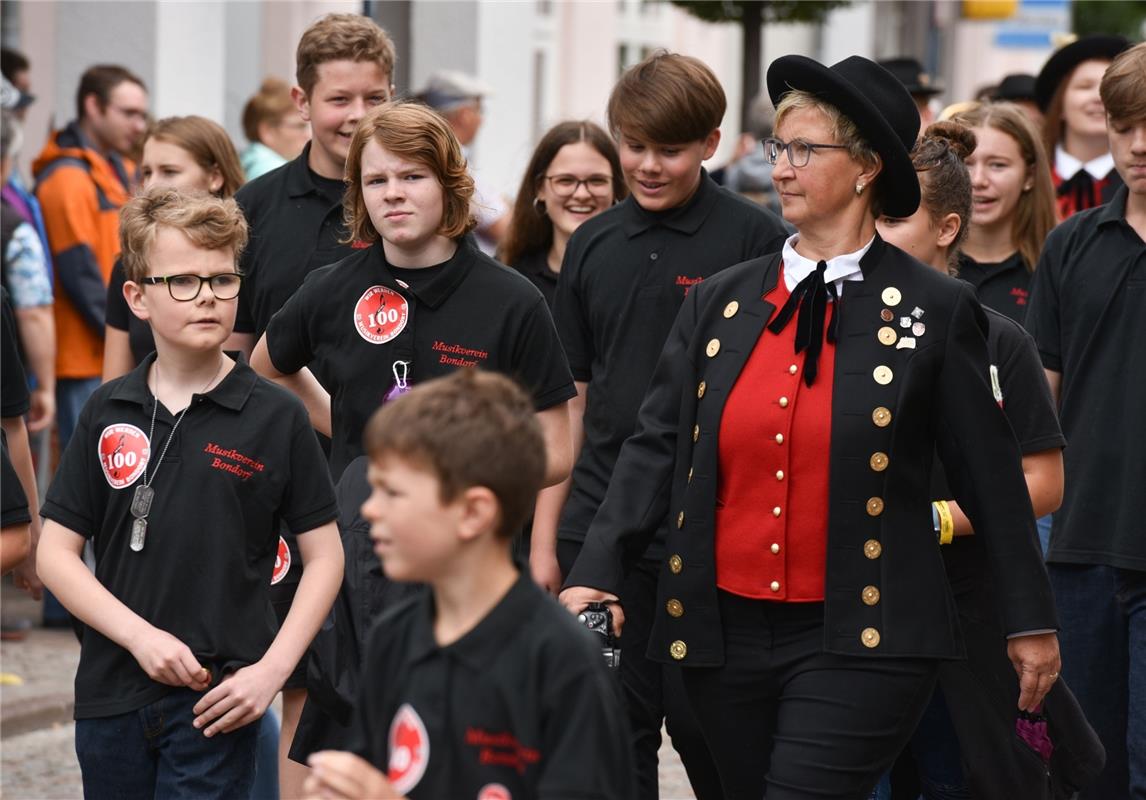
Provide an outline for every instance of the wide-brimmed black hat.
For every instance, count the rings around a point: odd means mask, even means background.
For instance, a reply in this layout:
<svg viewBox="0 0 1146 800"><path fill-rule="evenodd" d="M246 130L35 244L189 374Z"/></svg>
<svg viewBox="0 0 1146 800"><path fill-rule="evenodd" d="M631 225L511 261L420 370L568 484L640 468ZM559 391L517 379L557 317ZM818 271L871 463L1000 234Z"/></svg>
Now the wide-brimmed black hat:
<svg viewBox="0 0 1146 800"><path fill-rule="evenodd" d="M1033 75L1021 73L1006 75L990 94L990 99L994 101L1006 101L1010 102L1031 101L1035 100L1035 89L1036 79Z"/></svg>
<svg viewBox="0 0 1146 800"><path fill-rule="evenodd" d="M890 72L904 85L912 96L930 97L944 92L943 86L935 83L924 69L920 61L910 57L899 57L876 62Z"/></svg>
<svg viewBox="0 0 1146 800"><path fill-rule="evenodd" d="M1079 64L1092 59L1113 60L1117 55L1130 46L1130 41L1123 36L1099 34L1082 37L1056 51L1048 60L1037 77L1035 89L1035 102L1045 114L1059 86Z"/></svg>
<svg viewBox="0 0 1146 800"><path fill-rule="evenodd" d="M881 157L884 169L876 182L882 193L884 213L896 217L910 216L917 210L920 200L919 181L909 154L919 133L920 117L915 102L903 84L888 71L874 62L859 56L852 56L829 67L803 56L789 55L774 60L767 71L767 86L772 103L778 106L783 95L792 90L800 90L815 95L836 108L856 125L864 139Z"/></svg>

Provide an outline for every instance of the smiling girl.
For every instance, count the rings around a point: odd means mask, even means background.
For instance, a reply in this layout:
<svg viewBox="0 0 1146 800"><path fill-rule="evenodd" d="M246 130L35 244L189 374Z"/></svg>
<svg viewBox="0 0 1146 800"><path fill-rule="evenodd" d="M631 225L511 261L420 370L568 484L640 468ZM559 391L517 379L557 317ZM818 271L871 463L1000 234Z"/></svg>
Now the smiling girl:
<svg viewBox="0 0 1146 800"><path fill-rule="evenodd" d="M1034 129L1020 109L1008 102L978 106L956 115L953 120L971 128L978 144L966 161L971 177L972 205L971 221L958 266L959 277L973 285L981 303L1021 323L1025 315L1032 273L1046 237L1055 224L1054 193L1047 158Z"/></svg>

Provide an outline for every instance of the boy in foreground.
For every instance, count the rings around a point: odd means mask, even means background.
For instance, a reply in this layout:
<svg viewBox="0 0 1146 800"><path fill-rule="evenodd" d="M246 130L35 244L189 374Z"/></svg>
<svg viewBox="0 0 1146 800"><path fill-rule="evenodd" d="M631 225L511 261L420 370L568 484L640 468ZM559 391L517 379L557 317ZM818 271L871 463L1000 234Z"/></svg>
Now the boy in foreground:
<svg viewBox="0 0 1146 800"><path fill-rule="evenodd" d="M125 205L121 222L126 297L133 313L151 324L157 351L130 374L101 386L85 406L44 505L45 523L37 558L38 573L66 607L86 625L75 689L76 745L86 797L248 798L255 771L255 726L320 625L341 581L343 562L332 485L306 413L297 400L221 350L231 332L241 277L234 268L247 236L246 222L234 201L157 189ZM290 612L276 635L268 599L281 519L296 533L307 568ZM93 539L97 564L94 576L80 558L86 539Z"/></svg>
<svg viewBox="0 0 1146 800"><path fill-rule="evenodd" d="M403 603L379 620L367 647L363 675L368 675L356 705L351 752L322 751L311 756L307 793L313 797L438 799L455 797L524 799L542 797L631 798L629 751L619 700L597 641L515 566L508 545L530 511L545 470L544 441L529 397L505 376L465 369L420 385L375 413L365 432L372 492L362 509L387 578L428 583L430 590Z"/></svg>

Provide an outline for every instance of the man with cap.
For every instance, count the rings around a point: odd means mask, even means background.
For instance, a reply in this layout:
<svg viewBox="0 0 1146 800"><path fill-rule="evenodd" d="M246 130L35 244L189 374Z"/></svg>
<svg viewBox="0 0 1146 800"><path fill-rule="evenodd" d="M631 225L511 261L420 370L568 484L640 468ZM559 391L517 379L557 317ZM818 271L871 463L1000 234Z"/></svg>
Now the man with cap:
<svg viewBox="0 0 1146 800"><path fill-rule="evenodd" d="M774 137L763 142L786 218L797 230L779 252L731 267L692 287L674 324L642 405L636 432L625 445L562 598L615 603L626 563L642 551L665 517L670 520L648 657L681 665L685 690L713 754L727 799L864 798L913 732L935 684L938 660L963 656L955 609L938 549L953 533L949 509L933 505L926 477L938 450L955 496L985 543L992 570L1009 576L1000 598L1010 657L1021 677L1018 707L1035 709L1058 675L1057 616L1039 549L1015 436L994 399L989 379L985 316L971 289L884 243L875 232L875 213L909 217L920 204L920 188L909 154L919 132L919 114L909 93L888 71L856 55L829 68L803 56L784 56L771 64L766 82L777 111ZM857 134L842 141L837 132L850 120ZM614 604L614 619L623 621L624 608Z"/></svg>
<svg viewBox="0 0 1146 800"><path fill-rule="evenodd" d="M483 99L491 93L491 88L478 78L458 71L443 70L432 74L417 98L434 109L446 119L462 147L475 182L473 211L478 223L475 233L482 250L492 254L508 228L510 218L508 205L497 190L483 179L473 165L471 147L483 122Z"/></svg>
<svg viewBox="0 0 1146 800"><path fill-rule="evenodd" d="M876 62L882 67L893 74L900 83L904 85L915 102L921 121L920 130L925 130L935 119L935 114L930 104L932 99L944 91L944 87L933 82L931 77L924 69L920 61L911 57L899 57Z"/></svg>

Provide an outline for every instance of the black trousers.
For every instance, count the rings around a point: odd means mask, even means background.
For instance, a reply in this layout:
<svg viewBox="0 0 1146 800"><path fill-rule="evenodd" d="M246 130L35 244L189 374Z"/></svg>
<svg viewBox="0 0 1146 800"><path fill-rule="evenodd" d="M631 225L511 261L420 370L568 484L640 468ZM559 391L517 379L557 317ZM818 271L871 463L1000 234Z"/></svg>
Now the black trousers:
<svg viewBox="0 0 1146 800"><path fill-rule="evenodd" d="M680 668L653 661L645 656L655 611L658 563L643 561L626 576L620 599L625 616L622 640L620 676L634 749L639 800L658 800L658 752L661 742L662 721L668 732L673 746L680 756L697 800L720 800L722 796L720 780L712 756L685 696ZM558 540L557 556L562 574L567 576L580 550L580 543Z"/></svg>
<svg viewBox="0 0 1146 800"><path fill-rule="evenodd" d="M823 604L787 604L744 598L720 592L720 606L725 642L725 663L723 667L683 669L684 686L714 758L726 800L805 800L812 798L865 799L912 734L934 688L938 667L936 660L843 656L823 652Z"/></svg>

